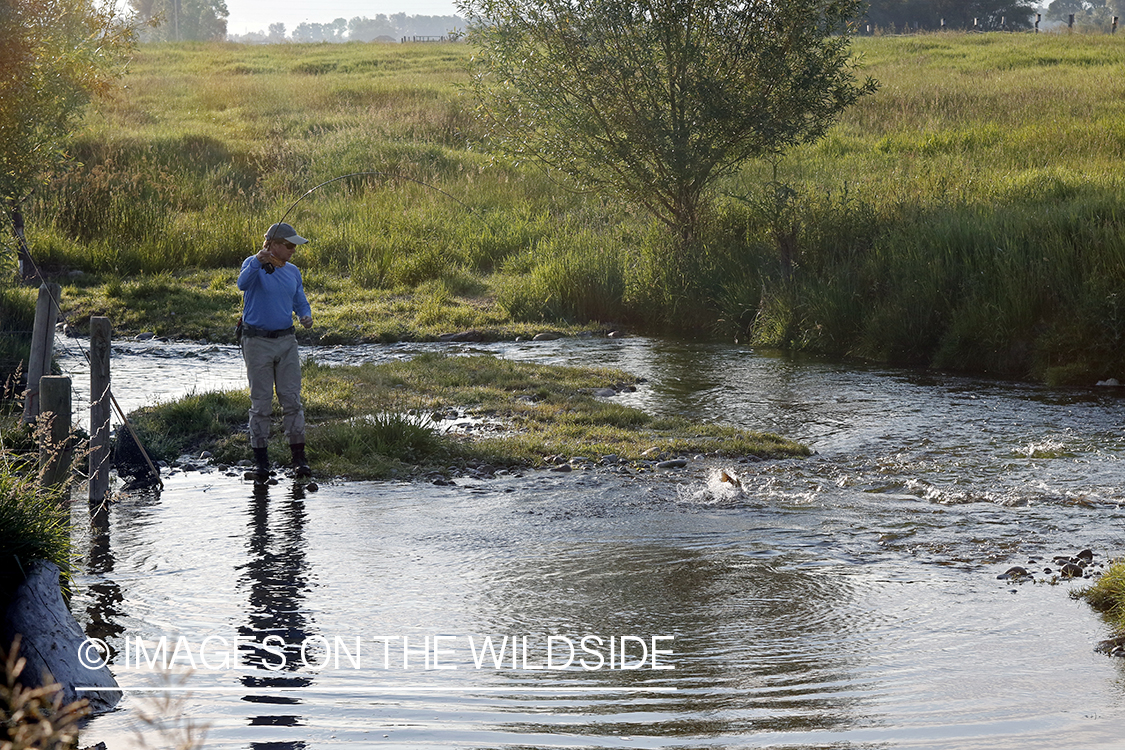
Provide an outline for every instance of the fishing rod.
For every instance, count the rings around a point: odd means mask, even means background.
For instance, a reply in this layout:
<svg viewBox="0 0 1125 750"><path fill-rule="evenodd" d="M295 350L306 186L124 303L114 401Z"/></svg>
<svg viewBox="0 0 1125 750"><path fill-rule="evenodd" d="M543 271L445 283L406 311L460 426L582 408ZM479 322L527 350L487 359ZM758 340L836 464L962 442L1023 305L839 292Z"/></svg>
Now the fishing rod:
<svg viewBox="0 0 1125 750"><path fill-rule="evenodd" d="M273 234L277 226L284 222L291 212L308 196L321 188L344 179L357 176L379 176L393 179L406 180L435 191L447 197L461 205L474 215L480 216L473 207L449 193L433 185L414 178L399 174L375 170L366 170L349 173L332 178L312 187L295 200L284 213L279 221L272 225L271 230L266 237L267 244L277 238ZM265 267L266 273L273 273L274 266L270 264Z"/></svg>

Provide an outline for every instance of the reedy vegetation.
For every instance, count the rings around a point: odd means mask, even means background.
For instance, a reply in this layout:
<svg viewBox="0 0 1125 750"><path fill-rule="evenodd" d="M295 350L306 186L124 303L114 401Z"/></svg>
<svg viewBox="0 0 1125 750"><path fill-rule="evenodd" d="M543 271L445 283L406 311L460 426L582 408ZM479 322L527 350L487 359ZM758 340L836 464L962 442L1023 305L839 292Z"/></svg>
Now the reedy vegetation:
<svg viewBox="0 0 1125 750"><path fill-rule="evenodd" d="M28 215L31 246L54 267L78 268L92 273L63 292L73 319L108 313L120 331L151 329L163 334L227 338L238 307L234 273L264 232L306 188L349 171L378 170L430 183L473 206L474 211L413 182L380 177L349 178L308 197L289 217L313 242L299 256L323 341L423 338L469 326L513 336L546 324L561 326L613 321L656 331L708 332L768 346L1077 383L1124 374L1125 311L1117 294L1125 275L1120 166L1125 140L1120 84L1125 68L1121 37L1041 34L931 35L855 39L854 46L881 90L860 100L819 143L793 150L773 164L754 164L726 179L695 254L675 258L675 244L647 215L612 197L567 193L538 170L493 159L467 97L459 95L471 49L462 45L143 45L120 92L89 115L72 148L82 166L59 176ZM793 264L786 279L779 248Z"/></svg>

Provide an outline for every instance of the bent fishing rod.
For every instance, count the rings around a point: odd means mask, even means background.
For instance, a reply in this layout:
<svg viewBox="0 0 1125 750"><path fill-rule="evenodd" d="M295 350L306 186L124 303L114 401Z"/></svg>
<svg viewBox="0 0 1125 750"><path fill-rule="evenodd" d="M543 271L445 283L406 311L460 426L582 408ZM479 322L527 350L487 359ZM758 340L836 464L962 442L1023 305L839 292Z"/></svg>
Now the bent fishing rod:
<svg viewBox="0 0 1125 750"><path fill-rule="evenodd" d="M461 205L474 215L480 216L473 207L449 193L431 184L404 175L375 170L364 170L341 175L325 181L309 189L293 202L284 213L279 221L274 224L266 237L267 243L276 239L273 234L277 226L284 222L291 212L308 196L321 188L347 178L359 176L377 176L408 181L437 192L447 197ZM265 266L266 273L272 273L274 269L273 264Z"/></svg>

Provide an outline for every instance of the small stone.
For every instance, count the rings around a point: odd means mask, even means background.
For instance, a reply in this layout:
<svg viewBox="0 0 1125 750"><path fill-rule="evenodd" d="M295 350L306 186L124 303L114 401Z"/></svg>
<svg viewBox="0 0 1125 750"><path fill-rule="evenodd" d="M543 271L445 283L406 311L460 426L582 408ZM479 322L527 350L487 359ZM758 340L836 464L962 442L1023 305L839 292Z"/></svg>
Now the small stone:
<svg viewBox="0 0 1125 750"><path fill-rule="evenodd" d="M659 469L683 468L687 466L687 459L679 458L657 462L656 467Z"/></svg>
<svg viewBox="0 0 1125 750"><path fill-rule="evenodd" d="M1059 574L1065 578L1083 577L1084 571L1082 567L1073 563L1068 562L1060 568Z"/></svg>
<svg viewBox="0 0 1125 750"><path fill-rule="evenodd" d="M594 391L593 395L600 397L612 397L617 395L617 391L612 388L599 388Z"/></svg>
<svg viewBox="0 0 1125 750"><path fill-rule="evenodd" d="M1114 650L1122 650L1125 646L1125 635L1121 635L1113 638L1101 641L1095 646L1095 651L1103 653L1107 653L1113 655Z"/></svg>
<svg viewBox="0 0 1125 750"><path fill-rule="evenodd" d="M553 332L543 332L535 335L532 339L532 341L553 341L561 338L561 334Z"/></svg>
<svg viewBox="0 0 1125 750"><path fill-rule="evenodd" d="M483 340L483 336L480 331L474 330L469 330L455 333L448 333L439 335L439 341L446 342L479 342Z"/></svg>
<svg viewBox="0 0 1125 750"><path fill-rule="evenodd" d="M997 576L998 579L1016 579L1024 577L1030 577L1032 574L1026 569L1020 566L1013 566L1004 573Z"/></svg>
<svg viewBox="0 0 1125 750"><path fill-rule="evenodd" d="M570 464L565 463L563 464L555 465L550 468L551 471L566 473L572 471L572 468Z"/></svg>
<svg viewBox="0 0 1125 750"><path fill-rule="evenodd" d="M319 488L318 484L314 482L310 482L304 487L309 492L318 492Z"/></svg>
<svg viewBox="0 0 1125 750"><path fill-rule="evenodd" d="M1092 550L1088 549L1084 549L1077 553L1075 557L1081 560L1085 560L1087 563L1092 562L1094 554Z"/></svg>

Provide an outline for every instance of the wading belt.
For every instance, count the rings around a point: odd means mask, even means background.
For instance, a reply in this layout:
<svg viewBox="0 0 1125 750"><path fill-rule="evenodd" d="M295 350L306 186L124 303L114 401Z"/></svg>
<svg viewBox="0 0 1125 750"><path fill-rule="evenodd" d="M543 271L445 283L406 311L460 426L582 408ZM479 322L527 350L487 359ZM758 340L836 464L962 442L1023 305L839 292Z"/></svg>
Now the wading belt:
<svg viewBox="0 0 1125 750"><path fill-rule="evenodd" d="M269 330L263 329L247 324L243 324L243 329L242 333L243 337L254 337L277 338L295 333L295 327L291 326L285 329L275 330Z"/></svg>

